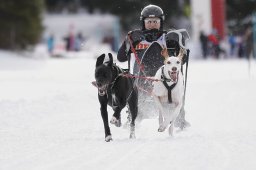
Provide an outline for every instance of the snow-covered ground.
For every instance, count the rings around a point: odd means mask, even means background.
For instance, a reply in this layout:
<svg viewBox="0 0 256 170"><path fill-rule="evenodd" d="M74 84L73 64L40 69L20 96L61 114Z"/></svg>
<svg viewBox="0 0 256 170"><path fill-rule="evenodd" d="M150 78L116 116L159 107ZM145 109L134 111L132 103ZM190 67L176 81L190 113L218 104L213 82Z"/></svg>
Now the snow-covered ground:
<svg viewBox="0 0 256 170"><path fill-rule="evenodd" d="M97 89L91 85L94 75L95 58L89 55L81 57L33 59L17 56L7 52L0 52L0 170L115 170L154 170L158 169L193 170L254 170L256 166L256 113L255 109L256 93L256 61L252 62L250 76L248 72L248 64L246 60L194 60L190 62L186 102L187 120L191 123L191 127L181 132L176 130L173 138L169 137L167 132L161 133L157 132L158 124L158 118L143 120L136 130L136 139L130 141L128 129L111 126L113 141L108 143L104 142L104 132L97 99ZM123 112L123 121L127 115ZM109 109L110 115L113 111Z"/></svg>

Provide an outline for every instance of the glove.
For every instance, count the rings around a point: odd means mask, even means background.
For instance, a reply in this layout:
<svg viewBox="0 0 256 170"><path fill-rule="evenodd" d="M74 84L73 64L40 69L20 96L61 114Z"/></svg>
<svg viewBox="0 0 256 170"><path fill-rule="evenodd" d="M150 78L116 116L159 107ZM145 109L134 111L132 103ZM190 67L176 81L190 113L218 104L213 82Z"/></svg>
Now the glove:
<svg viewBox="0 0 256 170"><path fill-rule="evenodd" d="M145 37L143 33L143 31L139 30L136 30L128 32L128 36L129 36L132 42L133 46L136 46L137 44L145 39Z"/></svg>
<svg viewBox="0 0 256 170"><path fill-rule="evenodd" d="M129 31L128 34L125 39L126 52L127 54L130 50L131 46L130 42L131 40L131 42L134 48L137 44L138 44L145 39L145 37L143 33L143 31L139 30L135 30L133 31ZM130 38L130 41L129 39Z"/></svg>
<svg viewBox="0 0 256 170"><path fill-rule="evenodd" d="M151 42L156 41L160 38L158 37L161 37L164 32L165 34L165 31L163 31L156 29L150 29L152 30L147 30L143 31L146 41Z"/></svg>

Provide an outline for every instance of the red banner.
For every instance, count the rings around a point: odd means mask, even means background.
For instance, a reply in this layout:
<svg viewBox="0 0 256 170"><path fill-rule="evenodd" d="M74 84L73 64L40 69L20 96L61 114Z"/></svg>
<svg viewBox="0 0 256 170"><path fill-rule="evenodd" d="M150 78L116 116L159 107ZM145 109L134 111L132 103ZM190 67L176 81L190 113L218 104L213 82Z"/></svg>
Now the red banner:
<svg viewBox="0 0 256 170"><path fill-rule="evenodd" d="M217 33L220 37L222 39L224 38L225 34L225 18L226 20L225 14L226 10L225 9L225 0L211 0L212 18L212 28L215 29L216 29Z"/></svg>

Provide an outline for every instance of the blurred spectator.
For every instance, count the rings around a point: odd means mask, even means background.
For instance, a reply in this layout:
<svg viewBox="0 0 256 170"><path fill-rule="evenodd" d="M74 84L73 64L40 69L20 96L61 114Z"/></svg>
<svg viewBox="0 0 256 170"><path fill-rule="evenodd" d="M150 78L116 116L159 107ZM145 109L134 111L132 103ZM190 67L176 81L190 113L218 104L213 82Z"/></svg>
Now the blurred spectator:
<svg viewBox="0 0 256 170"><path fill-rule="evenodd" d="M216 57L217 58L219 58L220 48L219 44L219 40L218 40L216 31L213 31L209 36L208 34L208 38L209 44L210 54Z"/></svg>
<svg viewBox="0 0 256 170"><path fill-rule="evenodd" d="M109 44L112 50L114 51L114 37L112 36L107 36L103 38L103 43Z"/></svg>
<svg viewBox="0 0 256 170"><path fill-rule="evenodd" d="M236 43L235 38L236 37L232 34L230 34L228 38L228 40L230 47L230 56L234 56L235 52Z"/></svg>
<svg viewBox="0 0 256 170"><path fill-rule="evenodd" d="M245 47L245 55L248 59L252 53L253 49L253 33L251 25L250 27L249 25L245 31L244 37Z"/></svg>
<svg viewBox="0 0 256 170"><path fill-rule="evenodd" d="M54 36L52 35L50 35L47 40L47 43L48 51L51 55L52 54L54 47Z"/></svg>
<svg viewBox="0 0 256 170"><path fill-rule="evenodd" d="M243 58L244 56L244 46L243 37L241 35L237 35L236 39L237 47L237 51L238 49L237 53L239 58Z"/></svg>
<svg viewBox="0 0 256 170"><path fill-rule="evenodd" d="M74 40L75 42L74 36L72 32L71 31L67 37L64 37L64 39L66 43L66 51L73 51L74 49Z"/></svg>
<svg viewBox="0 0 256 170"><path fill-rule="evenodd" d="M206 34L205 36L205 34L202 30L200 33L200 39L202 52L204 59L206 59L208 54L208 39Z"/></svg>
<svg viewBox="0 0 256 170"><path fill-rule="evenodd" d="M79 32L75 38L75 40L74 47L75 51L80 51L81 49L81 45L84 41L85 40L81 32Z"/></svg>

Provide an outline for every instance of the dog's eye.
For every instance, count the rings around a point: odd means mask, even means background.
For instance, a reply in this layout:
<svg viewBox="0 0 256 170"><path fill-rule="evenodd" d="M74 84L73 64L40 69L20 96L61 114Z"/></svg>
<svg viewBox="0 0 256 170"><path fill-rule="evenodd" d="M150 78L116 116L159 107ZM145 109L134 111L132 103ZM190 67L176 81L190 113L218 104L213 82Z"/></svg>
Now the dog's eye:
<svg viewBox="0 0 256 170"><path fill-rule="evenodd" d="M180 64L180 61L177 61L177 64Z"/></svg>
<svg viewBox="0 0 256 170"><path fill-rule="evenodd" d="M169 61L167 61L167 64L171 64L171 62Z"/></svg>

